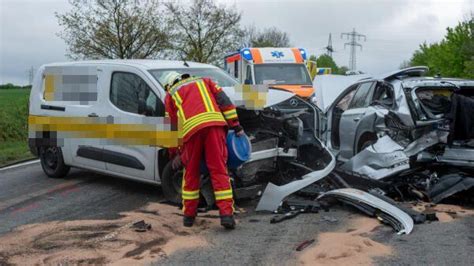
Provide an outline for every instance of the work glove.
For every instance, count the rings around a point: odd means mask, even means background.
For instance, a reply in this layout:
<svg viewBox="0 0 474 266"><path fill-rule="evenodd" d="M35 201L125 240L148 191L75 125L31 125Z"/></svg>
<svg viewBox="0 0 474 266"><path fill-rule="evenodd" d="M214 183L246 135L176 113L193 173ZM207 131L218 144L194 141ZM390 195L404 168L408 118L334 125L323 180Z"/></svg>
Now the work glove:
<svg viewBox="0 0 474 266"><path fill-rule="evenodd" d="M237 127L236 125L233 129L236 135L237 136L239 137L244 135L244 133L245 133L243 129L239 124Z"/></svg>
<svg viewBox="0 0 474 266"><path fill-rule="evenodd" d="M182 167L182 162L179 154L175 156L172 161L172 166L173 170L177 170Z"/></svg>

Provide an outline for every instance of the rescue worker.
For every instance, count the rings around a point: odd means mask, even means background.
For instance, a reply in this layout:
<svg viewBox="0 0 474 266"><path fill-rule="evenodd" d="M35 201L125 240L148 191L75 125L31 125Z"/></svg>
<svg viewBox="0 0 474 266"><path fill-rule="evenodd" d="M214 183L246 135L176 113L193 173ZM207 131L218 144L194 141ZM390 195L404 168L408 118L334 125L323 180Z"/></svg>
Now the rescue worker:
<svg viewBox="0 0 474 266"><path fill-rule="evenodd" d="M183 212L184 212L183 225L189 228L193 225L197 212L200 195L199 191L200 185L200 162L204 159L209 171L217 205L220 211L221 225L228 229L235 229L233 194L229 176L227 172L227 153L226 136L228 127L234 130L238 137L245 133L240 125L235 107L221 88L208 78L200 78L192 77L188 74L180 74L176 72L171 72L165 75L166 88L165 109L171 120L172 124L182 126L181 136L183 143L179 150L179 154L175 156L172 162L173 168L177 169L182 163L184 167L182 186ZM172 149L170 153L175 153Z"/></svg>

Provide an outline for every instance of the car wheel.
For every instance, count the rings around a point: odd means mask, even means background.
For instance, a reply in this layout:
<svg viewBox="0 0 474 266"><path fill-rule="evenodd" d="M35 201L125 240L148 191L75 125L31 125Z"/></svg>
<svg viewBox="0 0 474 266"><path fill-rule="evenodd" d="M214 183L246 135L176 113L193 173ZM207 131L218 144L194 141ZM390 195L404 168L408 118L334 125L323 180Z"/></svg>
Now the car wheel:
<svg viewBox="0 0 474 266"><path fill-rule="evenodd" d="M181 199L182 185L182 180L183 170L181 169L176 171L172 167L172 163L171 161L166 164L163 170L161 181L162 188L165 199L172 203L177 204L181 204L182 198Z"/></svg>
<svg viewBox="0 0 474 266"><path fill-rule="evenodd" d="M359 147L357 153L358 153L365 149L376 142L377 140L376 136L369 135L364 137L359 140Z"/></svg>
<svg viewBox="0 0 474 266"><path fill-rule="evenodd" d="M57 147L39 147L39 155L42 168L46 175L52 178L61 178L66 176L70 169L70 166L65 165L62 153L61 148Z"/></svg>

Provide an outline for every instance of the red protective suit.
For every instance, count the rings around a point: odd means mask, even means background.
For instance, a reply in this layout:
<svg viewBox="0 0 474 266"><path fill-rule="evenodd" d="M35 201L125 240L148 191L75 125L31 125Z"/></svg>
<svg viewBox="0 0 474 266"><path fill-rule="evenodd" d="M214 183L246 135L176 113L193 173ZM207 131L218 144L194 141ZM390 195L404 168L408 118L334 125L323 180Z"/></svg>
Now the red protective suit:
<svg viewBox="0 0 474 266"><path fill-rule="evenodd" d="M233 215L233 204L232 189L226 166L227 160L226 129L227 125L233 128L240 127L235 107L219 86L214 83L209 79L189 78L177 83L168 90L165 101L166 110L173 124L178 124L184 144L181 148L181 158L185 169L183 177L182 194L184 216L196 217L199 200L200 176L200 165L204 158L209 171L217 205L222 216Z"/></svg>

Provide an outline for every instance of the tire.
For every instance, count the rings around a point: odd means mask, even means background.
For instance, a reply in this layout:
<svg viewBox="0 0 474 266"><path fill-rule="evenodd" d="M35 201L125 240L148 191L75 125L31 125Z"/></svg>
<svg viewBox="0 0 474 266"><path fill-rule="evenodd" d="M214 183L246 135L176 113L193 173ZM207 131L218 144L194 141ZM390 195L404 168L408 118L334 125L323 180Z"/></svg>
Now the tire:
<svg viewBox="0 0 474 266"><path fill-rule="evenodd" d="M39 154L41 165L45 174L49 177L54 178L62 178L66 176L70 170L69 166L65 165L62 153L61 148L57 147L39 147Z"/></svg>
<svg viewBox="0 0 474 266"><path fill-rule="evenodd" d="M363 136L359 141L359 145L357 153L361 153L360 152L376 142L378 137L370 135L365 135L367 136Z"/></svg>
<svg viewBox="0 0 474 266"><path fill-rule="evenodd" d="M165 199L171 203L176 204L181 204L182 202L181 194L182 188L181 189L183 171L182 169L177 171L172 168L172 161L169 161L166 165L163 170L161 181L162 190L164 195Z"/></svg>

